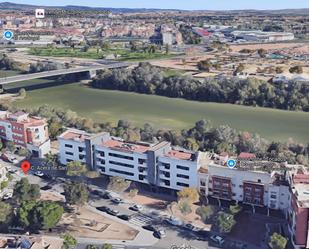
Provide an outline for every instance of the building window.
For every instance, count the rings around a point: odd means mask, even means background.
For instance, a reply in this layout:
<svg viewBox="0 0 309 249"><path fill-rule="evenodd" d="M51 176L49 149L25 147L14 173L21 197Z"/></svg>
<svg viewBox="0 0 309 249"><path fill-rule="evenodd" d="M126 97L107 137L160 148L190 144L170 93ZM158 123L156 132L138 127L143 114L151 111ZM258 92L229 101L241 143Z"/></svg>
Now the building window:
<svg viewBox="0 0 309 249"><path fill-rule="evenodd" d="M165 169L170 169L170 164L166 163L161 163L163 167L164 165Z"/></svg>
<svg viewBox="0 0 309 249"><path fill-rule="evenodd" d="M133 157L121 155L113 153L109 153L109 156L114 157L125 159L129 160L133 160L134 158Z"/></svg>
<svg viewBox="0 0 309 249"><path fill-rule="evenodd" d="M104 157L105 155L105 153L101 151L97 151L97 153L98 153L100 157Z"/></svg>
<svg viewBox="0 0 309 249"><path fill-rule="evenodd" d="M271 194L273 195L269 196L273 199L276 199L276 195Z"/></svg>
<svg viewBox="0 0 309 249"><path fill-rule="evenodd" d="M178 174L177 173L177 177L185 179L189 179L189 176L188 175Z"/></svg>
<svg viewBox="0 0 309 249"><path fill-rule="evenodd" d="M105 172L105 167L100 167L98 168L102 171L100 172Z"/></svg>
<svg viewBox="0 0 309 249"><path fill-rule="evenodd" d="M85 159L85 156L83 155L79 155L79 159L81 160Z"/></svg>
<svg viewBox="0 0 309 249"><path fill-rule="evenodd" d="M82 147L78 147L79 152L84 152L85 149Z"/></svg>
<svg viewBox="0 0 309 249"><path fill-rule="evenodd" d="M65 144L65 147L68 148L73 148L73 145L69 144Z"/></svg>
<svg viewBox="0 0 309 249"><path fill-rule="evenodd" d="M178 165L175 167L178 169L189 171L189 167Z"/></svg>
<svg viewBox="0 0 309 249"><path fill-rule="evenodd" d="M105 160L103 159L99 159L99 163L103 165L105 165Z"/></svg>
<svg viewBox="0 0 309 249"><path fill-rule="evenodd" d="M139 175L139 178L138 176L139 180L143 181L145 178L145 176L143 175Z"/></svg>
<svg viewBox="0 0 309 249"><path fill-rule="evenodd" d="M179 182L178 181L176 185L179 186L185 187L189 187L189 184Z"/></svg>
<svg viewBox="0 0 309 249"><path fill-rule="evenodd" d="M65 152L66 155L70 155L73 156L73 153L71 152Z"/></svg>
<svg viewBox="0 0 309 249"><path fill-rule="evenodd" d="M146 159L138 159L138 163L140 164L144 164L146 161Z"/></svg>
<svg viewBox="0 0 309 249"><path fill-rule="evenodd" d="M202 186L206 186L206 185L205 181L200 181L200 185Z"/></svg>
<svg viewBox="0 0 309 249"><path fill-rule="evenodd" d="M127 163L122 163L114 161L109 161L110 164L121 166L129 168L134 168L134 165L126 164Z"/></svg>
<svg viewBox="0 0 309 249"><path fill-rule="evenodd" d="M111 172L112 172L124 175L130 176L134 176L134 173L124 171L113 169L108 170Z"/></svg>
<svg viewBox="0 0 309 249"><path fill-rule="evenodd" d="M169 172L161 171L161 172L165 177L169 178L170 177L170 173Z"/></svg>

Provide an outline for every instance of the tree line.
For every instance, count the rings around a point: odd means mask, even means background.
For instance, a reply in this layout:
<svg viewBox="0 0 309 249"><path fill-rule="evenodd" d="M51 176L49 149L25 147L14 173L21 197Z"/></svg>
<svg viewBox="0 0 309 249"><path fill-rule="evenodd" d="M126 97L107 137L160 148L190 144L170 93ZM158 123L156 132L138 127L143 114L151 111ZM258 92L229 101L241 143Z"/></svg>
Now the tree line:
<svg viewBox="0 0 309 249"><path fill-rule="evenodd" d="M70 110L64 110L60 108L56 108L46 105L35 108L23 109L32 115L44 117L48 120L50 137L54 140L65 130L65 127L70 127L87 131L87 132L96 133L104 131L109 133L113 136L120 137L127 141L135 141L156 142L164 140L172 143L172 145L179 146L192 150L208 151L212 151L216 153L227 152L231 155L236 155L242 152L254 153L263 158L279 158L287 160L290 164L298 164L309 165L309 143L303 144L296 142L291 139L285 143L276 141L269 141L258 134L252 134L248 132L236 130L227 125L222 125L215 128L210 121L204 120L197 121L191 128L182 130L160 129L155 129L152 125L147 123L142 127L136 127L129 121L120 119L116 125L109 122L101 123L96 123L91 119L78 116L78 114ZM0 110L6 110L15 111L20 110L5 104L0 104Z"/></svg>
<svg viewBox="0 0 309 249"><path fill-rule="evenodd" d="M163 69L153 66L146 62L138 64L139 66L133 69L117 69L100 73L91 83L92 87L102 89L109 89L127 91L148 94L153 94L163 96L193 100L211 102L225 103L274 108L288 110L298 110L309 111L309 86L306 82L289 81L288 83L284 82L275 84L251 78L244 79L240 79L236 77L229 78L223 77L214 78L210 77L203 80L195 79L191 76L181 75L166 76Z"/></svg>

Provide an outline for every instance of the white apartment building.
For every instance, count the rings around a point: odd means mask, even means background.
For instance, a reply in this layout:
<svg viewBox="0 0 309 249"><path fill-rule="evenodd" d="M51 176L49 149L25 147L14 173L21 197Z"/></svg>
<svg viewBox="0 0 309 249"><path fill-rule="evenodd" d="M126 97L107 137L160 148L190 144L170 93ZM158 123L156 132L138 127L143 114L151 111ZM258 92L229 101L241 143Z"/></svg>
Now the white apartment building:
<svg viewBox="0 0 309 249"><path fill-rule="evenodd" d="M266 206L272 209L278 209L286 211L288 209L291 198L288 183L282 179L280 174L275 171L268 172L260 170L250 169L252 170L246 170L240 167L238 168L231 169L224 165L214 163L210 163L207 168L201 168L198 173L199 187L201 193L206 196L211 196L215 198L239 202L241 203L259 206Z"/></svg>
<svg viewBox="0 0 309 249"><path fill-rule="evenodd" d="M249 161L253 155L248 153L241 153L238 159L245 158L244 161L239 162L236 168L231 169L226 166L228 155L226 152L211 158L210 153L188 151L181 148L172 147L169 142L161 142L154 144L142 142L126 142L119 138L113 137L108 133L90 134L79 130L69 129L58 137L60 152L60 161L63 165L71 161L79 161L88 165L91 169L99 171L101 174L111 176L119 176L125 179L141 183L155 190L170 192L178 191L185 187L197 188L202 195L256 206L265 206L271 209L279 209L285 211L288 209L291 198L288 185L280 171L276 163L261 161Z"/></svg>
<svg viewBox="0 0 309 249"><path fill-rule="evenodd" d="M160 187L172 190L179 190L185 187L198 187L197 172L204 161L202 152L192 152L181 149L172 149L170 142L160 142L155 144L151 144L143 142L126 142L119 138L112 137L107 133L96 134L96 135L73 129L69 129L58 137L60 152L60 161L63 165L71 161L79 161L86 164L91 168L100 172L101 174L111 176L119 176L129 180L138 182L149 185L153 187Z"/></svg>

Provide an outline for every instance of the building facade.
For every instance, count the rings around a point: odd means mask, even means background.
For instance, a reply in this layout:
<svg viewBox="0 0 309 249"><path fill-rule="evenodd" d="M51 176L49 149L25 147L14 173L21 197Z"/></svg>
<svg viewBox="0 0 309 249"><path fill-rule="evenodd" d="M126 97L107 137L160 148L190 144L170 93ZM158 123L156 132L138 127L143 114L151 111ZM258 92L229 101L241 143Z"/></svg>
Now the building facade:
<svg viewBox="0 0 309 249"><path fill-rule="evenodd" d="M10 113L6 111L2 111L0 114L0 137L6 141L12 141L17 148L27 148L31 152L33 156L39 157L43 157L50 152L50 141L48 133L48 126L46 120L38 117L31 117L26 113L22 112Z"/></svg>
<svg viewBox="0 0 309 249"><path fill-rule="evenodd" d="M91 168L100 172L101 174L111 176L119 176L129 180L145 184L155 188L161 188L169 190L179 190L185 187L197 187L198 182L196 172L203 163L203 153L187 151L183 149L174 149L169 142L160 142L155 144L151 144L142 142L126 142L119 138L112 137L107 133L102 133L94 135L86 133L82 131L70 129L63 133L58 138L60 150L59 159L63 165L71 161L79 161L86 164Z"/></svg>

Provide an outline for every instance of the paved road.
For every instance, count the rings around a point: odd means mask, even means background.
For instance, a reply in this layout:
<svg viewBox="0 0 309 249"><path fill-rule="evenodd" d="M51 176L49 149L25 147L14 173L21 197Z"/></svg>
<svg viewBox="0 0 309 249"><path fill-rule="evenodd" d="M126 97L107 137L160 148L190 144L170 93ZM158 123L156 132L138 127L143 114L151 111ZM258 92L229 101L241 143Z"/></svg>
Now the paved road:
<svg viewBox="0 0 309 249"><path fill-rule="evenodd" d="M55 70L37 73L27 74L21 75L2 78L0 78L0 85L10 84L11 83L23 81L49 77L54 76L69 74L76 73L91 71L106 69L121 68L129 66L129 64L127 63L123 63L117 62L115 63L106 64L98 65L88 66L72 68L68 69Z"/></svg>

